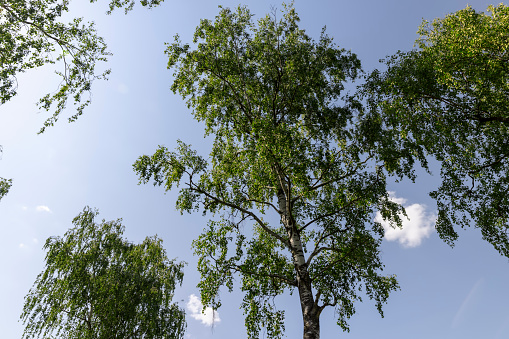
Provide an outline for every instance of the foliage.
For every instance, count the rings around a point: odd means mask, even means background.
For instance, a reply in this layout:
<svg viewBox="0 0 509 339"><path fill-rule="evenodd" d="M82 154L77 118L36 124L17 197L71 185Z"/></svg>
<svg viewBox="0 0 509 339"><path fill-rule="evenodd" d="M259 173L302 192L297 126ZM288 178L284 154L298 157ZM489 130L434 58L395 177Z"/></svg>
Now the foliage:
<svg viewBox="0 0 509 339"><path fill-rule="evenodd" d="M271 338L283 337L285 311L277 308L274 298L286 292L298 292L302 308L305 338L319 338L319 314L328 306L335 308L341 328L348 331L347 319L355 313L354 301L360 301L363 288L368 297L375 300L379 313L390 292L399 287L394 276L383 276L379 249L383 228L373 221L376 208L397 226L402 224L397 215L402 207L390 202L386 189L385 170L401 175L411 175L412 156L398 152L403 149L388 135L377 136L382 132L356 120L359 104L343 94L345 81L358 77L360 63L355 55L336 46L323 30L318 41L311 40L298 25L299 18L292 6L285 6L283 18L277 21L276 12L263 18L255 24L248 9L241 6L235 11L223 7L214 21L202 20L194 35L194 47L181 43L177 35L173 44L168 44L169 67L175 69L172 90L186 98L195 118L205 123L207 135L214 135L214 141L208 162L180 140L175 153L162 146L151 156L142 155L134 165L142 183L152 180L168 190L183 184L176 205L181 212L201 211L216 215L193 244L202 278L199 285L204 306L220 307L219 289L223 286L232 291L235 276L240 276L244 299L242 303L249 338L258 338L263 327ZM368 140L383 139L384 145L394 150L385 154L376 153Z"/></svg>
<svg viewBox="0 0 509 339"><path fill-rule="evenodd" d="M81 116L83 109L90 103L90 98L83 98L91 89L92 82L96 79L104 79L110 70L98 74L95 69L96 62L105 61L109 54L102 38L97 35L93 23L84 23L82 18L76 18L68 23L63 23L58 20L68 9L69 0L39 0L35 1L15 0L0 3L0 31L2 55L0 69L0 102L4 103L10 100L17 92L18 83L16 78L18 74L37 67L58 62L63 63L63 70L56 72L63 79L55 93L49 93L39 100L39 107L48 110L54 105L55 109L53 116L47 119L41 131L54 124L70 98L77 105L76 113L68 119L72 121Z"/></svg>
<svg viewBox="0 0 509 339"><path fill-rule="evenodd" d="M10 0L0 2L0 47L1 51L0 66L0 103L4 103L10 100L17 92L18 84L16 76L28 70L48 64L54 64L58 62L63 64L63 70L55 72L63 79L55 93L49 93L39 100L39 107L48 111L54 106L54 114L48 118L41 129L40 133L57 121L60 114L65 108L70 99L76 107L76 113L70 117L68 121L74 121L82 114L83 110L90 102L90 98L83 97L90 92L93 81L97 79L106 79L110 69L98 74L96 70L96 64L101 61L105 62L110 54L102 37L98 36L93 23L85 23L82 18L76 18L67 24L60 21L61 16L67 12L70 0L37 0L33 1L17 0ZM109 5L109 14L115 8L125 7L126 13L133 8L135 0L112 0ZM153 7L159 5L163 0L140 0L143 6Z"/></svg>
<svg viewBox="0 0 509 339"><path fill-rule="evenodd" d="M181 284L183 276L182 270L183 264L177 264L168 259L161 240L156 237L148 237L140 244L133 244L122 238L124 229L120 220L97 223L93 221L99 212L86 208L73 221L74 227L67 231L63 238L53 236L47 240L44 247L48 251L46 257L46 268L37 278L34 286L26 297L23 312L21 317L25 325L24 338L46 338L51 337L76 338L182 338L185 327L184 312L176 303L171 303L176 283Z"/></svg>
<svg viewBox="0 0 509 339"><path fill-rule="evenodd" d="M0 200L7 194L12 184L12 179L10 179L0 178Z"/></svg>
<svg viewBox="0 0 509 339"><path fill-rule="evenodd" d="M10 179L0 178L0 200L7 194L12 184L12 179ZM0 155L2 154L3 148L0 144Z"/></svg>
<svg viewBox="0 0 509 339"><path fill-rule="evenodd" d="M68 11L69 0L9 0L0 2L0 104L4 104L17 94L18 86L17 75L26 71L49 64L61 63L64 69L54 72L63 79L55 92L46 94L38 103L39 108L49 111L54 108L53 115L46 120L39 133L44 132L47 127L53 126L66 106L69 100L73 102L76 107L76 112L69 118L69 122L75 121L83 112L84 108L89 105L91 86L95 79L107 79L110 69L101 73L96 71L96 65L100 62L105 62L110 54L102 37L98 36L93 23L85 23L82 18L76 18L68 23L60 22L60 17ZM109 4L108 14L116 8L125 7L126 13L133 8L135 0L112 0ZM0 178L0 199L9 191L12 181ZM158 5L165 0L139 0L143 6L153 7ZM89 0L93 2L98 0Z"/></svg>
<svg viewBox="0 0 509 339"><path fill-rule="evenodd" d="M109 7L109 11L108 9L107 14L111 14L115 8L124 8L125 6L125 14L132 10L136 2L136 0L110 0ZM164 0L139 0L140 4L145 7L152 8L157 6L161 4ZM90 2L97 2L97 0L90 0Z"/></svg>
<svg viewBox="0 0 509 339"><path fill-rule="evenodd" d="M436 19L431 23L424 21L419 30L420 38L416 41L417 49L409 52L400 52L384 61L389 69L382 73L375 71L369 78L361 92L370 100L372 110L368 114L373 118L384 122L387 127L398 133L409 145L433 155L441 162L442 185L430 194L437 202L439 213L436 227L441 237L451 245L459 237L453 226L468 227L473 221L485 237L502 255L509 256L509 239L507 234L509 223L509 160L509 112L509 7L502 5L488 7L488 13L478 12L469 7L449 15L442 19Z"/></svg>

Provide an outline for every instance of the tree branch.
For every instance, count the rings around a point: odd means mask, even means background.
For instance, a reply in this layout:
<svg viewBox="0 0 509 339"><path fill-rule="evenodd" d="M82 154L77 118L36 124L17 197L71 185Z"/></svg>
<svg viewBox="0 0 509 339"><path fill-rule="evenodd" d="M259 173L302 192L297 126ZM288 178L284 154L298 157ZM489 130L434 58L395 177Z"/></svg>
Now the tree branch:
<svg viewBox="0 0 509 339"><path fill-rule="evenodd" d="M257 271L259 272L250 271L245 269L241 266L237 265L230 265L229 268L241 273L262 277L268 277L278 279L284 281L288 284L295 287L299 287L298 286L297 280L291 280L286 277L277 274L265 273L259 273L263 271L261 270Z"/></svg>
<svg viewBox="0 0 509 339"><path fill-rule="evenodd" d="M321 215L310 221L303 226L299 229L299 232L303 230L312 224L324 218L326 218L334 215L339 213L346 208L350 206L354 203L360 200L363 197L357 197L356 199L352 200L345 205L338 209L332 212Z"/></svg>
<svg viewBox="0 0 509 339"><path fill-rule="evenodd" d="M252 212L233 203L226 201L215 196L207 192L202 189L197 185L193 183L191 176L188 184L190 189L204 195L210 199L214 200L214 201L223 205L239 211L245 214L250 216L268 233L272 236L277 239L283 244L288 247L289 246L288 241L278 234L273 230L266 225L257 215Z"/></svg>
<svg viewBox="0 0 509 339"><path fill-rule="evenodd" d="M471 175L474 175L482 171L483 169L494 166L494 165L499 163L503 160L508 157L508 154L505 154L501 156L494 161L490 163L484 165L474 170L467 172Z"/></svg>
<svg viewBox="0 0 509 339"><path fill-rule="evenodd" d="M352 175L356 174L360 167L365 164L375 156L372 154L363 161L357 164L357 166L352 170L348 172L342 176L341 177L329 180L320 184L318 184L322 179L323 175L320 175L320 176L315 183L310 188L307 192L311 192L321 188L322 187L345 179ZM302 193L292 199L292 204L301 198L302 198L303 194Z"/></svg>

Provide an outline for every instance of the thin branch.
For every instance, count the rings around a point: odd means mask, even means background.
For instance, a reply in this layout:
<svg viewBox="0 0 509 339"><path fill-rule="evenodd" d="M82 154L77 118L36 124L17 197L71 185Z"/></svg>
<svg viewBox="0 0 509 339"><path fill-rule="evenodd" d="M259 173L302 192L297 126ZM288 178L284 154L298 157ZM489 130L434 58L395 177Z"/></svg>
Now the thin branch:
<svg viewBox="0 0 509 339"><path fill-rule="evenodd" d="M204 195L210 199L214 200L214 201L223 205L239 211L245 214L250 216L268 233L272 236L277 239L286 246L289 246L288 241L278 234L273 230L266 225L257 215L250 211L237 205L219 198L207 192L202 189L197 185L192 182L192 178L190 176L190 181L188 184L190 189Z"/></svg>
<svg viewBox="0 0 509 339"><path fill-rule="evenodd" d="M331 303L325 303L321 306L318 305L318 307L320 310L321 312L325 307L330 306L334 307L336 306L338 302L337 298L335 294L333 294L333 302ZM317 299L316 304L318 304L318 300Z"/></svg>
<svg viewBox="0 0 509 339"><path fill-rule="evenodd" d="M222 75L215 72L210 68L207 70L214 76L215 76L228 85L233 92L238 103L243 112L245 113L251 124L252 122L252 117L249 110L244 106L241 99L234 86L224 77ZM217 62L217 58L215 61Z"/></svg>
<svg viewBox="0 0 509 339"><path fill-rule="evenodd" d="M341 181L357 173L357 172L361 166L365 164L370 160L374 158L374 154L372 154L363 161L357 164L355 168L338 178L331 179L322 183L317 185L318 182L322 179L323 175L324 174L321 174L317 181L310 188L307 192L311 192L321 188L321 187L337 182ZM304 193L302 193L292 199L292 203L294 203L298 200L302 198L303 194Z"/></svg>
<svg viewBox="0 0 509 339"><path fill-rule="evenodd" d="M229 268L234 270L245 274L252 275L260 277L268 277L278 279L284 281L288 284L292 286L298 287L298 285L297 280L291 280L286 277L277 274L265 273L259 273L263 271L264 270L260 270L257 272L244 269L242 266L236 265L229 265Z"/></svg>
<svg viewBox="0 0 509 339"><path fill-rule="evenodd" d="M480 121L478 122L481 123L496 121L498 122L509 123L509 118L503 117L497 117L499 116L494 117L490 117L484 118L486 117L482 117L479 115L477 115L473 117L467 117L467 119ZM486 114L488 112L483 111L480 113L484 113Z"/></svg>
<svg viewBox="0 0 509 339"><path fill-rule="evenodd" d="M317 290L317 292L315 298L315 304L318 305L319 297L320 299L322 292L321 294L321 290Z"/></svg>
<svg viewBox="0 0 509 339"><path fill-rule="evenodd" d="M482 171L483 169L494 166L494 165L499 163L503 160L508 157L508 154L505 154L501 156L494 161L490 163L484 165L480 167L475 170L470 171L469 174L473 175L478 173Z"/></svg>
<svg viewBox="0 0 509 339"><path fill-rule="evenodd" d="M466 119L478 121L480 123L490 122L494 121L506 123L509 123L509 118L497 116L493 117L482 117L481 114L489 114L485 111L478 111L476 115L470 116L465 116ZM418 92L418 94L425 99L431 99L443 102L450 105L464 110L465 108L464 106L453 101L445 98Z"/></svg>
<svg viewBox="0 0 509 339"><path fill-rule="evenodd" d="M324 218L326 218L337 214L344 210L346 208L350 206L354 203L360 200L363 197L358 197L355 199L350 201L349 203L334 211L326 214L321 215L310 221L303 226L299 229L299 232L303 230L312 224Z"/></svg>
<svg viewBox="0 0 509 339"><path fill-rule="evenodd" d="M319 244L325 239L331 236L335 235L339 233L344 233L349 231L353 226L353 225L348 226L348 227L341 229L322 235L316 243L316 245L313 251L310 255L306 263L309 267L313 258L325 250L332 250L335 248L327 247L319 247Z"/></svg>
<svg viewBox="0 0 509 339"><path fill-rule="evenodd" d="M279 215L282 215L283 213L271 203L270 202L260 201L256 199L248 199L248 198L244 200L247 202L252 202L269 206L273 208Z"/></svg>
<svg viewBox="0 0 509 339"><path fill-rule="evenodd" d="M321 277L322 276L324 272L329 271L330 268L334 265L340 262L344 262L354 270L356 271L357 267L348 262L348 260L345 261L344 259L347 259L350 253L357 249L358 246L356 246L349 248L349 249L345 255L339 257L335 260L331 261L324 267L319 271L317 273L315 276ZM341 253L339 249L334 249L334 252Z"/></svg>
<svg viewBox="0 0 509 339"><path fill-rule="evenodd" d="M242 63L240 59L239 58L239 48L237 45L237 41L236 39L232 39L232 41L235 47L236 52L235 54L237 61L239 69L241 68ZM248 96L246 95L247 91L245 89L244 93L244 96L247 103L249 107L249 111L252 112L252 106ZM246 89L245 75L245 72L240 72L240 76L242 81L243 88ZM230 34L231 32L232 34L233 30L230 26ZM252 120L249 118L248 116L249 120Z"/></svg>

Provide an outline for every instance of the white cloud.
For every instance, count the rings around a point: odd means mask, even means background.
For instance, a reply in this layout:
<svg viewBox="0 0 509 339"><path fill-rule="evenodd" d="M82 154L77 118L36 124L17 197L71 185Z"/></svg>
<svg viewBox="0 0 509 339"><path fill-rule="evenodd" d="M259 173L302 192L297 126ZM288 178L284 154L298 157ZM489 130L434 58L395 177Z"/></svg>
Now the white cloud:
<svg viewBox="0 0 509 339"><path fill-rule="evenodd" d="M37 238L33 238L32 240L34 244L38 244L39 242Z"/></svg>
<svg viewBox="0 0 509 339"><path fill-rule="evenodd" d="M428 238L433 231L437 216L435 214L426 212L426 206L421 204L405 205L407 199L395 197L394 192L389 192L391 201L395 202L404 206L407 214L407 217L400 215L402 219L402 229L391 227L388 221L383 220L380 212L377 212L375 219L376 222L380 222L384 228L385 232L385 238L389 241L397 241L405 247L416 247L420 245L423 239Z"/></svg>
<svg viewBox="0 0 509 339"><path fill-rule="evenodd" d="M52 213L52 212L48 206L42 205L40 205L36 207L36 211L39 212L45 212Z"/></svg>
<svg viewBox="0 0 509 339"><path fill-rule="evenodd" d="M24 243L20 243L19 246L19 248L26 248L26 245Z"/></svg>
<svg viewBox="0 0 509 339"><path fill-rule="evenodd" d="M189 300L186 307L189 312L191 317L202 322L203 325L211 326L221 321L220 317L218 312L214 311L211 307L207 307L202 313L203 305L200 300L196 295L192 294L189 296Z"/></svg>

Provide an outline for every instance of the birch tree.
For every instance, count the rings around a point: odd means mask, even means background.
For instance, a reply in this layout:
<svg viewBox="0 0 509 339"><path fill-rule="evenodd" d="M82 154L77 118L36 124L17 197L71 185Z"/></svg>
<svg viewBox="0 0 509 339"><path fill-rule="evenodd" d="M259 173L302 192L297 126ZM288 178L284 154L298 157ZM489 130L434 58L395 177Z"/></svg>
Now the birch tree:
<svg viewBox="0 0 509 339"><path fill-rule="evenodd" d="M216 309L221 306L219 290L223 287L232 292L237 276L244 295L241 305L249 338L260 338L262 329L270 339L283 337L285 312L277 303L277 295L293 292L301 304L304 339L320 338L320 315L327 307L335 309L339 327L349 330L347 321L355 313L355 303L365 297L373 299L380 315L390 293L399 287L394 275L383 275L379 247L383 233L381 225L373 221L377 209L396 225L401 223L397 216L400 206L390 202L386 188L386 171L409 175L411 166L403 155L396 156L396 150L383 159L370 142L379 131L361 123L355 115L360 105L344 94L344 82L358 77L360 63L355 55L336 46L324 30L316 42L298 26L299 18L292 6L285 6L281 19L274 13L254 22L248 8L240 7L235 11L223 7L214 21L202 20L194 35L193 45L183 44L177 35L174 43L168 44L169 67L175 70L172 90L185 98L194 118L205 124L205 135L215 137L209 159L198 155L190 146L179 140L175 152L161 146L152 156L142 155L133 166L143 184L150 181L169 190L181 186L176 206L181 212L201 211L212 216L203 232L193 243L201 276L199 286L203 303ZM386 145L393 142L391 138L385 138Z"/></svg>
<svg viewBox="0 0 509 339"><path fill-rule="evenodd" d="M176 303L172 303L174 289L183 279L182 264L168 259L161 240L156 237L147 237L141 244L133 244L122 238L124 228L119 220L99 223L95 222L98 212L86 207L73 221L74 227L67 231L63 238L53 236L47 240L44 247L47 251L46 258L46 268L37 278L26 299L21 317L25 326L23 338L54 338L85 339L114 338L173 339L182 338L185 328L184 312Z"/></svg>

